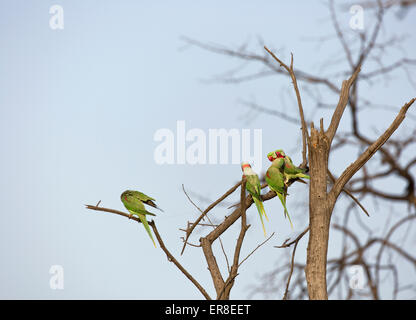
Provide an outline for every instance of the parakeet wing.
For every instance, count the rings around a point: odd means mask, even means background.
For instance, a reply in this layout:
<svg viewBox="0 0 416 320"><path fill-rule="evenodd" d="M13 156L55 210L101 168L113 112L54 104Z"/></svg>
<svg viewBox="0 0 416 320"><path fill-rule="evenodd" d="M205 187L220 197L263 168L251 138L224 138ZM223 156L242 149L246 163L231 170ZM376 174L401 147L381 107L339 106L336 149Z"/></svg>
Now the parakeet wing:
<svg viewBox="0 0 416 320"><path fill-rule="evenodd" d="M296 175L297 174L303 174L305 170L298 167L293 164L293 162L289 156L286 156L285 159L285 164L284 169L285 173L290 174ZM305 177L309 177L307 176L305 175Z"/></svg>
<svg viewBox="0 0 416 320"><path fill-rule="evenodd" d="M141 201L144 202L149 201L147 200L155 201L155 199L141 192L137 191L132 191L132 194L136 197Z"/></svg>
<svg viewBox="0 0 416 320"><path fill-rule="evenodd" d="M289 219L292 229L293 225L286 207L286 190L284 182L285 177L281 170L277 168L278 167L272 165L267 171L266 174L266 181L268 184L271 190L275 191L281 202L284 208L284 213Z"/></svg>
<svg viewBox="0 0 416 320"><path fill-rule="evenodd" d="M138 199L144 203L157 209L163 212L164 212L163 210L156 205L153 201L157 201L155 199L141 192L137 191L133 191L133 195Z"/></svg>
<svg viewBox="0 0 416 320"><path fill-rule="evenodd" d="M146 210L142 202L134 197L128 196L124 198L122 198L122 201L127 210L133 214L139 214L150 215L154 216L156 215Z"/></svg>
<svg viewBox="0 0 416 320"><path fill-rule="evenodd" d="M266 181L270 188L274 191L278 193L285 194L286 190L285 189L284 180L284 176L282 172L274 166L270 166L266 173Z"/></svg>
<svg viewBox="0 0 416 320"><path fill-rule="evenodd" d="M247 178L246 188L249 193L253 195L258 196L260 195L260 183L259 179L257 175L250 175L246 176L246 180Z"/></svg>

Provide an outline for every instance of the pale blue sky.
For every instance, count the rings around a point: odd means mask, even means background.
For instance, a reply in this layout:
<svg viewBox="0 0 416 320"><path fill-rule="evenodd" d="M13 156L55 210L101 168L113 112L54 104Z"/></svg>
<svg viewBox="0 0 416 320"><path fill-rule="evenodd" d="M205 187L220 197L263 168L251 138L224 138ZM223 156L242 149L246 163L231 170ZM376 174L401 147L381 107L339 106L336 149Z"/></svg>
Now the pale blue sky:
<svg viewBox="0 0 416 320"><path fill-rule="evenodd" d="M296 67L316 73L328 57L342 57L338 42L334 40L319 46L306 38L333 34L325 2L315 1L130 1L66 0L46 1L0 0L0 6L0 186L0 298L47 299L120 299L198 299L202 297L189 281L167 260L162 251L153 247L142 226L117 216L85 210L83 205L102 201L103 206L123 210L119 195L127 188L137 189L155 197L165 212L156 218L158 227L169 249L178 257L182 245L180 228L198 215L181 190L181 185L214 200L238 180L241 172L239 165L156 165L153 158L155 131L161 128L176 129L176 120L185 120L188 128L263 129L263 153L281 147L292 152L292 158L299 162L301 152L294 152L300 134L297 127L273 117L261 115L247 123L240 117L247 111L238 103L239 99L253 99L268 106L280 105L282 89L286 94L286 107L296 117L296 110L289 80L284 77L272 77L239 85L209 84L200 81L238 66L241 62L195 48L185 48L181 36L235 47L249 40L252 48L262 54L261 48L256 46L256 37L260 35L269 46L278 49L284 59L293 51ZM295 231L291 231L278 203L270 201L265 210L276 210L266 228L277 233L274 239L243 265L231 297L245 299L248 288L262 271L270 271L279 254L273 247L305 227L308 219L303 211L296 212L297 204L292 202L289 206L295 213ZM366 96L378 102L400 106L416 94L404 75L398 72L389 83L375 83ZM416 49L415 31L416 10L412 10L402 22L390 14L385 26L385 34L410 34L403 46L411 58ZM189 247L180 261L213 294L212 284L201 251ZM264 239L254 207L248 220L252 224L243 248L243 257ZM49 285L49 267L55 264L64 266L65 290L50 290ZM369 122L369 133L373 125L383 129L392 119L393 112L361 113ZM64 30L51 30L49 9L55 3L64 8ZM332 164L339 171L353 159L340 155ZM236 227L232 233L223 237L228 250L232 250L237 234ZM299 185L295 190L304 202L308 189ZM227 212L223 207L211 212L222 218ZM408 119L404 125L411 128L416 122ZM305 93L304 102L306 114L309 99ZM349 125L347 112L342 125ZM340 21L348 26L348 16ZM397 60L394 51L389 61ZM324 102L334 102L330 95ZM218 250L218 261L224 262ZM192 240L197 243L200 232ZM324 72L332 72L331 65Z"/></svg>

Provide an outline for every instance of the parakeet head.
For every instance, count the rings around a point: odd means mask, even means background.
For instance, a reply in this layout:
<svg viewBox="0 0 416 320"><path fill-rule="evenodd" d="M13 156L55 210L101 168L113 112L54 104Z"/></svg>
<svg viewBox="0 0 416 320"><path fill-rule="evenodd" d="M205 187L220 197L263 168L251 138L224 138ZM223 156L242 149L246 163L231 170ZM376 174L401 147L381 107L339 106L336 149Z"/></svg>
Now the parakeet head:
<svg viewBox="0 0 416 320"><path fill-rule="evenodd" d="M276 156L275 152L273 151L274 152L269 152L267 155L268 160L272 162L273 161L275 160Z"/></svg>
<svg viewBox="0 0 416 320"><path fill-rule="evenodd" d="M247 162L242 162L241 166L243 173L244 176L247 176L256 175L256 174L251 167L251 165Z"/></svg>
<svg viewBox="0 0 416 320"><path fill-rule="evenodd" d="M285 156L285 154L283 150L281 149L275 151L276 157L277 158L284 158Z"/></svg>
<svg viewBox="0 0 416 320"><path fill-rule="evenodd" d="M243 173L245 170L245 168L251 168L251 165L247 162L242 162L241 166Z"/></svg>
<svg viewBox="0 0 416 320"><path fill-rule="evenodd" d="M121 199L121 201L127 201L127 197L132 196L132 192L131 190L127 190L123 192L120 197Z"/></svg>
<svg viewBox="0 0 416 320"><path fill-rule="evenodd" d="M272 162L278 158L284 158L285 156L285 154L283 150L282 149L278 149L278 150L271 152L268 153L267 158Z"/></svg>

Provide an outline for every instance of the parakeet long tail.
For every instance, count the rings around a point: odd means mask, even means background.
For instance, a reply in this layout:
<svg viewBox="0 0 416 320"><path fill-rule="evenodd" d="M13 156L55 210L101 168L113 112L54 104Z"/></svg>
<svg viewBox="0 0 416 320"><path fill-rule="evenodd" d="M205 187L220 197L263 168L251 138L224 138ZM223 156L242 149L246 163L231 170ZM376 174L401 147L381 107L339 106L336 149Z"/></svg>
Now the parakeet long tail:
<svg viewBox="0 0 416 320"><path fill-rule="evenodd" d="M136 214L139 218L143 225L150 237L156 249L156 244L153 238L150 228L146 219L145 215L141 214L137 214L137 213L132 212L130 213Z"/></svg>
<svg viewBox="0 0 416 320"><path fill-rule="evenodd" d="M266 216L263 204L260 200L255 197L253 197L253 200L256 206L259 213L260 219L261 221L264 234L266 237L266 232L263 220L263 213L266 218L268 222L268 220L267 216Z"/></svg>
<svg viewBox="0 0 416 320"><path fill-rule="evenodd" d="M255 202L258 209L259 213L261 212L261 214L265 217L268 222L269 220L267 216L264 208L263 201L262 202L261 198L257 197L253 197L253 200L257 200ZM257 204L258 203L260 204Z"/></svg>
<svg viewBox="0 0 416 320"><path fill-rule="evenodd" d="M293 230L293 225L288 212L286 206L285 202L285 197L281 194L277 192L276 193L280 200L284 208L284 211L285 217L287 216L289 220L291 227Z"/></svg>

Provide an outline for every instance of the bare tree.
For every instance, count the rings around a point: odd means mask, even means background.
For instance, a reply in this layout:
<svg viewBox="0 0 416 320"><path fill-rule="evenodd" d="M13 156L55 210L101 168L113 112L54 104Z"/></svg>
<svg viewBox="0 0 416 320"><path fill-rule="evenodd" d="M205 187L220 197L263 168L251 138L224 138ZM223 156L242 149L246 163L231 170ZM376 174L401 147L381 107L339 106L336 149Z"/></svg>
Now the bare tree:
<svg viewBox="0 0 416 320"><path fill-rule="evenodd" d="M329 294L341 287L340 281L346 279L346 266L360 265L364 268L370 288L372 298L379 299L380 271L386 269L398 276L394 265L384 263L381 258L384 251L389 250L399 255L416 267L416 259L389 238L400 227L413 221L416 216L410 214L395 224L381 237L372 236L363 244L357 234L348 227L348 218L344 219L344 225L332 224L332 229L342 233L345 241L339 257L328 259L327 255L331 222L335 205L342 191L348 195L361 209L368 213L358 199L370 195L376 199L388 199L409 204L409 209L416 207L414 178L410 170L416 163L416 157L404 164L398 161L398 156L403 153L404 149L415 142L414 133L395 139L389 139L402 123L415 98L408 101L398 110L390 125L374 138L370 138L361 133L359 109L374 105L373 101L359 98L358 89L360 81L370 81L375 78L416 63L414 59L402 58L388 66L383 64L379 53L398 41L394 38L385 43L377 43L378 35L382 25L386 8L379 0L376 15L376 22L369 34L361 33L357 35L360 45L357 52L353 52L348 45L345 32L340 27L336 17L334 5L330 2L329 8L335 31L344 53L348 67L337 72L338 77L348 77L339 89L331 77L324 77L295 69L293 54L288 65L266 46L254 52L248 52L244 46L236 50L217 45L208 45L192 39L184 39L188 43L218 53L245 61L262 63L264 69L252 74L240 76L236 70L228 72L219 80L230 83L253 80L271 75L288 76L292 81L297 104L297 116L287 115L279 110L271 109L249 102L245 105L257 111L277 116L283 121L288 121L301 126L302 160L300 167L308 169L311 177L309 187L309 226L293 240L286 240L279 248L294 247L289 261L265 276L272 277L286 277L284 298L305 298L306 293L310 299L327 299ZM273 235L260 244L245 258L241 259L240 254L246 233L250 226L246 220L246 211L253 203L251 196L246 194L244 177L219 198L202 211L183 188L184 193L201 215L184 229L182 254L188 245L202 249L212 281L216 299L230 299L230 293L237 278L239 268L253 253L270 239ZM305 117L298 80L317 89L315 97L321 97L318 87L324 87L339 100L335 105L317 102L316 109L331 106L333 110L330 123L325 125L322 117L318 126ZM329 160L332 153L349 144L359 149L358 157L336 178L329 169ZM212 299L208 292L179 262L166 247L154 221L149 221L160 247L166 254L168 259L190 280L206 299ZM220 204L240 187L240 201L231 214L213 224L208 215L212 209ZM372 183L387 175L397 175L407 184L406 191L401 195L375 189ZM221 236L240 219L240 230L233 252L233 258L229 260L222 244ZM218 239L225 258L228 274L225 278L222 274L212 247ZM295 255L299 242L308 234L308 244L305 263L296 263ZM341 119L348 106L352 118L351 131L347 133L337 134ZM189 241L196 227L213 228L209 232L200 237L198 245ZM367 60L377 61L380 68L362 74L361 68ZM130 218L129 214L101 207L97 205L87 205L88 209L113 213ZM375 168L367 166L367 162L376 155L386 168ZM379 250L374 263L366 258L366 254L379 244ZM264 202L276 197L275 192L270 191L261 196ZM394 292L395 297L401 289L396 280ZM355 245L353 251L348 251L347 240ZM349 207L344 217L348 217L353 207ZM351 298L353 294L350 287L347 298ZM360 170L361 176L354 175Z"/></svg>
<svg viewBox="0 0 416 320"><path fill-rule="evenodd" d="M339 152L347 146L356 148L359 154L364 150L371 152L371 147L379 139L364 135L362 128L366 127L366 122L357 115L363 110L370 108L374 110L397 110L391 106L387 106L358 94L359 83L368 84L379 83L380 79L386 81L396 72L403 72L404 77L415 87L415 82L412 78L411 68L416 64L416 60L403 56L392 62L385 63L383 58L389 50L400 47L406 36L392 36L384 41L379 39L386 12L398 3L370 2L375 13L374 26L365 33L342 29L338 21L334 4L331 0L328 7L336 37L344 54L346 63L337 63L341 69L326 76L311 73L304 70L298 70L294 72L308 94L316 102L315 111L308 114L316 114L319 110L332 108L333 104L323 102L322 88L326 89L328 96L335 94L342 97L342 91L335 84L337 78L348 73L352 74L362 65L369 61L379 66L371 71L362 72L350 83L347 105L352 119L350 131L343 131L332 138L331 152ZM344 183L348 173L341 174L342 180L336 179L329 169L326 182L330 187L337 181L343 181L333 187L331 197L338 194L341 184L343 189L365 213L369 214L357 199L371 198L377 206L379 201L389 201L407 204L409 215L415 207L415 179L412 171L416 162L416 154L411 151L416 141L415 131L401 133L397 138L387 140L372 161L373 165L369 166L363 160L360 172L350 179L348 183ZM211 52L249 63L263 65L261 70L243 74L241 68L233 68L212 80L228 84L237 84L273 76L292 76L286 68L280 68L275 64L269 54L258 51L249 51L247 43L235 49L220 45L208 44L193 39L185 38L186 43ZM390 234L387 228L380 236L373 235L370 227L361 222L358 216L362 229L371 234L362 253L368 255L375 250L370 250L379 245L376 264L366 266L364 258L352 261L363 265L367 279L372 289L371 298L379 299L380 281L380 270L393 274L395 285L391 296L396 298L399 291L413 288L414 277L405 280L410 285L399 286L396 266L392 264L388 267L381 264L382 253L398 253L393 246L382 245L379 240ZM333 229L344 234L344 247L339 258L331 259L331 263L335 262L328 272L339 273L337 277L330 277L338 280L346 275L346 266L338 263L340 261L345 262L344 256L347 252L347 244L354 238L349 235L357 233L348 227L350 213L354 213L354 206L347 206L345 212L340 216L345 216L343 228ZM278 117L282 121L302 125L301 119L280 108L270 108L251 101L243 101L243 105L254 112ZM397 194L397 190L377 188L378 181L393 176L399 177L403 184L403 194ZM255 287L260 292L271 284L270 277L276 277L275 271L283 267L279 265L277 269L266 274L260 285ZM285 265L290 275L295 271L303 272L304 265L288 261ZM406 239L411 230L413 219L407 219L407 214L399 227L406 229ZM414 263L407 252L401 255L407 262ZM351 48L348 43L360 43L358 47ZM332 37L322 37L318 41L327 41ZM396 230L387 219L385 224ZM349 288L347 298L352 298L352 293ZM334 292L335 285L331 285L330 292ZM262 47L265 43L260 39L259 43ZM279 280L280 286L287 281ZM302 287L299 292L306 293ZM299 242L291 242L292 246ZM347 257L355 257L352 253ZM289 293L285 291L286 299ZM344 230L351 230L348 234ZM325 60L325 65L330 64ZM380 165L374 165L376 161ZM324 184L322 181L322 193Z"/></svg>

